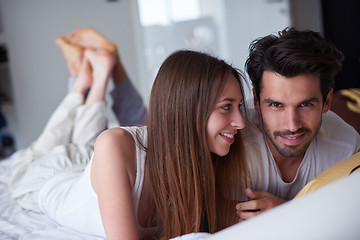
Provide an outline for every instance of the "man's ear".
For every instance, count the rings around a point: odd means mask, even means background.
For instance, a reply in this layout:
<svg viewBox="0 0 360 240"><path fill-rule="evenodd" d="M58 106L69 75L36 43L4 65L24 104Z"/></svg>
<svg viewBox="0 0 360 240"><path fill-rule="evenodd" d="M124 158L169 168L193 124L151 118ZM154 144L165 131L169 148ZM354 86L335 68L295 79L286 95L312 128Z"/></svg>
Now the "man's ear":
<svg viewBox="0 0 360 240"><path fill-rule="evenodd" d="M260 104L258 99L254 88L252 89L253 93L254 106L257 112L260 112Z"/></svg>
<svg viewBox="0 0 360 240"><path fill-rule="evenodd" d="M331 89L328 94L324 103L323 109L322 111L323 115L324 113L328 112L329 108L330 110L332 100L333 90L334 89Z"/></svg>

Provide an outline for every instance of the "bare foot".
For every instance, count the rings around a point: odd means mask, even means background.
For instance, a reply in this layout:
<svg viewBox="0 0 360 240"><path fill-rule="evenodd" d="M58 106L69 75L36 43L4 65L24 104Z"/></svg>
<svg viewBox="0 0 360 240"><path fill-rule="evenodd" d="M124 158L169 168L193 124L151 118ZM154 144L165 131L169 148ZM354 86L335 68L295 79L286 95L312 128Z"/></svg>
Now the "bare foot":
<svg viewBox="0 0 360 240"><path fill-rule="evenodd" d="M115 84L117 84L126 79L128 79L128 76L124 67L122 64L119 54L118 54L116 45L94 29L89 27L80 28L73 31L65 37L71 43L85 48L89 48L105 50L112 53L116 56L116 60L114 68L112 73L112 77Z"/></svg>
<svg viewBox="0 0 360 240"><path fill-rule="evenodd" d="M117 48L115 44L107 39L101 34L94 29L89 27L84 27L86 28L80 28L73 31L65 37L72 44L80 46L85 48L102 49L110 52L115 53L117 52Z"/></svg>
<svg viewBox="0 0 360 240"><path fill-rule="evenodd" d="M107 84L110 76L113 70L114 65L116 61L116 58L113 53L105 50L100 50L86 49L84 57L92 68L93 83L91 87L90 91L86 99L86 104L90 104L95 102L104 100L105 98Z"/></svg>
<svg viewBox="0 0 360 240"><path fill-rule="evenodd" d="M101 78L106 78L106 80L108 79L111 73L116 61L116 56L111 52L105 50L101 50L87 49L86 48L84 56L87 60L91 66L93 72L93 76L101 76Z"/></svg>
<svg viewBox="0 0 360 240"><path fill-rule="evenodd" d="M82 61L84 49L82 47L75 45L70 44L64 37L60 37L55 40L55 42L61 49L67 64L69 73L71 77L77 76L80 74L79 73Z"/></svg>
<svg viewBox="0 0 360 240"><path fill-rule="evenodd" d="M92 85L93 83L93 76L92 69L89 63L86 58L85 56L82 60L78 76L75 81L74 83L71 91L73 92L77 92L83 94L84 96Z"/></svg>

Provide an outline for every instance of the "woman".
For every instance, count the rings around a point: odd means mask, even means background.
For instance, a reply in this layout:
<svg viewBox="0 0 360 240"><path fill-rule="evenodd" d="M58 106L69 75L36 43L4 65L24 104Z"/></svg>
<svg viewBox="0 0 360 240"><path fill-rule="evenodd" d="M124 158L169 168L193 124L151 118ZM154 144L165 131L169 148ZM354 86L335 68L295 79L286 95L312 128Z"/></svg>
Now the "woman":
<svg viewBox="0 0 360 240"><path fill-rule="evenodd" d="M187 51L179 51L167 58L160 69L153 85L150 100L148 128L131 134L123 129L110 129L101 134L96 143L91 174L92 185L98 197L101 215L107 237L112 240L124 233L124 239L138 239L137 225L150 227L155 219L165 226L159 236L166 239L188 233L203 231L215 232L236 222L234 209L227 200L237 193L233 191L231 182L244 183L245 169L241 136L237 131L245 126L240 109L243 103L243 96L240 76L237 71L222 61L202 53ZM136 183L137 174L142 167L144 172L144 180L139 203L135 202L135 209L131 207L133 200L130 193ZM134 164L140 151L147 159L140 168ZM141 146L147 138L146 154Z"/></svg>
<svg viewBox="0 0 360 240"><path fill-rule="evenodd" d="M233 183L242 186L245 180L246 167L244 163L242 140L238 130L246 126L242 114L243 96L240 74L225 62L205 54L191 51L179 51L168 57L162 65L155 80L150 97L149 118L149 126L114 128L104 131L96 140L93 156L84 171L55 174L38 191L38 203L40 210L61 224L87 233L105 237L109 239L166 239L193 232L215 232L236 222L236 211L230 200L243 190L238 187L232 187Z"/></svg>

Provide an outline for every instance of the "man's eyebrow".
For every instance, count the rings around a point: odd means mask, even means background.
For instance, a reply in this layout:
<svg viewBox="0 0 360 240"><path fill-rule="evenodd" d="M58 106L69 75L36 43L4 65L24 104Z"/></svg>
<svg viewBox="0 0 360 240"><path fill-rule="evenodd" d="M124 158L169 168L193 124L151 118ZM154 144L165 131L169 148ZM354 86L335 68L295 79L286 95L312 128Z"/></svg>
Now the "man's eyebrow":
<svg viewBox="0 0 360 240"><path fill-rule="evenodd" d="M263 103L270 103L268 104L273 103L277 102L275 103L281 103L281 102L274 100L270 98L265 98L267 99L264 99Z"/></svg>
<svg viewBox="0 0 360 240"><path fill-rule="evenodd" d="M316 97L312 97L310 98L305 100L300 103L302 103L317 102L319 102L319 99Z"/></svg>
<svg viewBox="0 0 360 240"><path fill-rule="evenodd" d="M315 102L319 102L319 98L315 97L311 97L311 98L306 99L300 102L300 104L304 103ZM277 101L270 98L266 98L268 99L264 99L263 103L269 103L267 104L274 103L283 103L278 101Z"/></svg>

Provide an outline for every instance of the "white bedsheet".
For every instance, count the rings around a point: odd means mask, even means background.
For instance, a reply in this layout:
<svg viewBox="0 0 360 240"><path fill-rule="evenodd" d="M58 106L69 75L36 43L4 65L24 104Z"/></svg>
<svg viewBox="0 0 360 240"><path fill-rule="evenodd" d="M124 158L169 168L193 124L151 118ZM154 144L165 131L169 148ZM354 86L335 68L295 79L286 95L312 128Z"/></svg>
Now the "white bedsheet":
<svg viewBox="0 0 360 240"><path fill-rule="evenodd" d="M81 233L72 229L61 226L43 214L40 214L22 209L18 203L10 197L10 192L8 188L8 184L11 173L10 167L11 159L8 159L0 161L0 240L51 240L103 240L103 238L93 236ZM201 240L206 238L210 234L200 233L193 233L176 239L185 240Z"/></svg>
<svg viewBox="0 0 360 240"><path fill-rule="evenodd" d="M99 240L104 238L96 237L84 234L66 227L61 226L44 215L22 209L10 196L10 193L7 185L10 178L11 173L10 169L11 159L8 159L0 161L0 240L11 240L15 239L28 240L52 240L56 239L77 240Z"/></svg>
<svg viewBox="0 0 360 240"><path fill-rule="evenodd" d="M286 203L281 206L242 223L235 225L215 234L209 234L201 233L184 235L173 240L202 240L206 239L210 240L255 239L285 239L309 239L313 240L322 239L332 240L343 239L351 240L360 239L360 229L359 225L360 219L360 173L355 173L350 176L334 182L300 199ZM10 197L10 193L7 186L10 176L10 166L11 160L4 160L0 162L0 240L11 240L15 239L28 240L52 240L57 239L78 240L82 239L87 240L96 240L103 239L81 233L59 225L44 215L24 210Z"/></svg>

